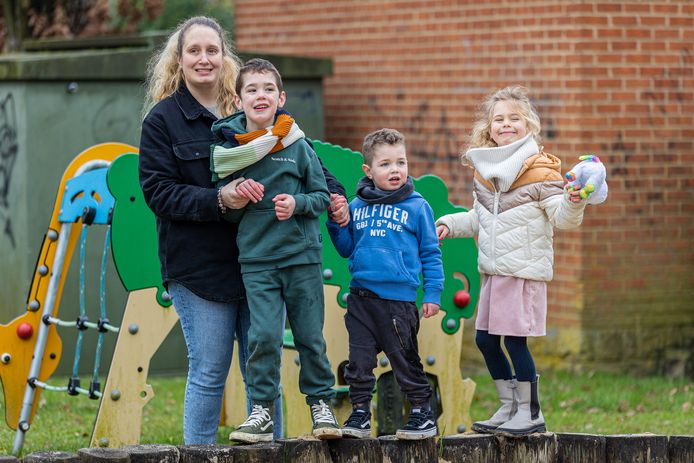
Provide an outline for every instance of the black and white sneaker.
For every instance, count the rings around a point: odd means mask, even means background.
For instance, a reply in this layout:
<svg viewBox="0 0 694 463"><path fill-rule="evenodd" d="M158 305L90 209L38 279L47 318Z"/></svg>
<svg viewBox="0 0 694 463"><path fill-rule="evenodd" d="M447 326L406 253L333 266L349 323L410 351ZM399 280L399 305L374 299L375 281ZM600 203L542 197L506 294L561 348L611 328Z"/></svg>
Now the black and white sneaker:
<svg viewBox="0 0 694 463"><path fill-rule="evenodd" d="M431 409L413 408L410 412L407 424L403 428L396 430L396 438L407 440L416 440L423 439L435 436L437 433L437 429L434 414Z"/></svg>
<svg viewBox="0 0 694 463"><path fill-rule="evenodd" d="M366 438L371 437L371 425L370 427L371 414L368 410L358 409L354 409L342 428L342 433L343 437Z"/></svg>

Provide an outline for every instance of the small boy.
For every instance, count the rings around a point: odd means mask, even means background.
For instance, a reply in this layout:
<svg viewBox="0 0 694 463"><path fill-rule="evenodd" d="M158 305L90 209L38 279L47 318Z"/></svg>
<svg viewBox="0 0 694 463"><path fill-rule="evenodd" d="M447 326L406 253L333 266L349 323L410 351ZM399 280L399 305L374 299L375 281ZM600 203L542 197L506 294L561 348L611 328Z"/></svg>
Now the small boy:
<svg viewBox="0 0 694 463"><path fill-rule="evenodd" d="M212 147L212 171L221 178L232 172L225 180L245 178L236 188L237 194L249 200L245 208L226 211L226 219L239 222L238 238L239 259L251 317L248 346L247 383L252 410L246 421L230 434L229 439L249 443L272 441L273 432L273 403L279 394L281 350L284 330L282 311L284 305L300 358L299 388L307 397L313 420L313 435L321 439L341 437L341 431L329 404L334 395L333 386L335 382L326 353L326 345L323 337L324 307L321 265L321 241L318 218L329 204L329 193L319 160L290 115L280 109L285 104L286 97L278 71L269 61L253 58L240 69L236 84L236 105L243 111L216 122L211 130L224 141Z"/></svg>
<svg viewBox="0 0 694 463"><path fill-rule="evenodd" d="M366 136L363 145L364 164L362 168L366 176L358 182L356 197L349 206L351 216L348 226L340 226L330 219L328 223L328 231L337 250L344 257L349 257L349 267L352 277L345 321L349 339L349 360L344 376L350 387L349 392L353 410L342 430L343 435L361 438L370 436L370 403L375 383L374 370L380 350L386 354L399 385L411 405L408 423L395 434L400 439L422 439L436 435L435 416L430 404L433 393L423 369L418 352L417 334L419 327L419 314L415 302L422 273L424 294L422 309L424 317L430 317L438 313L444 278L442 261L434 224L433 211L424 198L415 191L408 171L404 136L396 130L384 128ZM333 200L332 208L338 208L337 201Z"/></svg>

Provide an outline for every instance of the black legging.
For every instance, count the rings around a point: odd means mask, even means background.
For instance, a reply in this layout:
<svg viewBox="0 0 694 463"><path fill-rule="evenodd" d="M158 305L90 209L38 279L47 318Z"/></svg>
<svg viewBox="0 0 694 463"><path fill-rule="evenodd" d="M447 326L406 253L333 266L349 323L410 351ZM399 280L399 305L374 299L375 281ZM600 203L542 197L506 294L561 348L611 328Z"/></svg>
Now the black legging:
<svg viewBox="0 0 694 463"><path fill-rule="evenodd" d="M484 358L487 367L493 379L497 380L501 379L505 380L512 379L513 372L506 356L501 348L501 336L497 335L491 335L487 331L477 330L476 335L476 343ZM527 346L527 337L504 336L504 344L512 361L515 372L516 379L519 381L534 381L536 377L536 371L534 362L531 354Z"/></svg>

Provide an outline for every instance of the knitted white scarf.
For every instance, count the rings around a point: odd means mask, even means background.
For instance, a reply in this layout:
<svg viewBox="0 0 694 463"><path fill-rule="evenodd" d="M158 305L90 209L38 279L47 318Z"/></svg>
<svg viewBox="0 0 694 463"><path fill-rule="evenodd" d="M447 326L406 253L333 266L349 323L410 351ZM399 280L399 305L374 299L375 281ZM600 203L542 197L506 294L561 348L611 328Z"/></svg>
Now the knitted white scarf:
<svg viewBox="0 0 694 463"><path fill-rule="evenodd" d="M493 183L496 179L496 186L500 192L506 192L510 188L521 169L525 160L539 152L539 148L531 133L522 138L508 145L496 147L483 147L470 149L465 156L484 179Z"/></svg>

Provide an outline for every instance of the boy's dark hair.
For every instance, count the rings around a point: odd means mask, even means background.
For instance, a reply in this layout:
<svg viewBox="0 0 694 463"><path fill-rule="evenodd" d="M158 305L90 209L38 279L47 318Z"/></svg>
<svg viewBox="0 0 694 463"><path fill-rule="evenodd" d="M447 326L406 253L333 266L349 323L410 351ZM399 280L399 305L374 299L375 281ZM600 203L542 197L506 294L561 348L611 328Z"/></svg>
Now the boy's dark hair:
<svg viewBox="0 0 694 463"><path fill-rule="evenodd" d="M365 164L371 166L373 159L375 149L377 146L385 144L390 145L395 145L400 144L405 145L405 139L404 135L395 129L384 128L368 134L364 139L362 151L362 156L363 154Z"/></svg>
<svg viewBox="0 0 694 463"><path fill-rule="evenodd" d="M254 73L270 73L274 75L278 89L280 93L283 91L283 83L280 74L274 65L270 62L261 58L252 58L243 65L239 71L236 81L235 88L237 95L240 95L243 85L243 78L245 74Z"/></svg>

